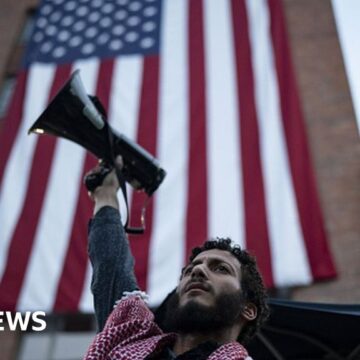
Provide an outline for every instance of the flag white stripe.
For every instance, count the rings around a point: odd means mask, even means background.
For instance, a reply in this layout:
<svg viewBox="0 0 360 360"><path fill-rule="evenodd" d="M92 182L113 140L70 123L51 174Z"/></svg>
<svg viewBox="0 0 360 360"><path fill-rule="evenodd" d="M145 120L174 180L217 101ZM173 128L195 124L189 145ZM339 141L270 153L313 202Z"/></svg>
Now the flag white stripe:
<svg viewBox="0 0 360 360"><path fill-rule="evenodd" d="M55 300L59 280L61 275L72 230L73 222L78 200L79 192L78 185L80 184L85 157L85 152L83 148L76 144L63 139L59 139L56 146L44 203L40 216L33 247L20 296L18 306L19 310L37 309L48 310L52 309ZM98 67L98 60L89 60L76 63L73 68L81 69L81 77L86 89L90 94L96 91Z"/></svg>
<svg viewBox="0 0 360 360"><path fill-rule="evenodd" d="M54 75L54 67L47 65L34 65L29 71L26 89L27 94L33 95L26 97L24 105L23 118L20 126L4 172L2 187L0 191L0 280L5 270L6 260L12 237L24 204L34 152L38 138L34 135L28 136L27 131L46 106L50 89Z"/></svg>
<svg viewBox="0 0 360 360"><path fill-rule="evenodd" d="M301 230L287 152L284 131L282 126L279 93L276 75L273 50L271 46L269 10L266 1L262 0L258 1L248 0L246 3L248 12L255 81L256 104L259 122L261 155L262 161L270 237L271 250L273 259L272 263L275 282L278 286L294 284L302 284L311 282L311 275Z"/></svg>
<svg viewBox="0 0 360 360"><path fill-rule="evenodd" d="M134 55L134 56L123 57L115 61L112 79L111 97L109 107L109 122L116 131L125 135L132 140L136 141L139 113L139 106L140 102L143 67L143 56ZM118 194L120 208L120 212L122 215L122 221L126 221L126 209L121 190ZM127 183L127 193L129 208L131 205L131 200L133 192L132 188Z"/></svg>
<svg viewBox="0 0 360 360"><path fill-rule="evenodd" d="M187 20L188 16L187 1L181 0L163 2L162 45L161 43L162 53L160 68L160 100L158 134L158 157L161 164L167 171L167 175L156 196L154 210L154 222L153 235L151 239L149 255L148 284L148 290L152 304L159 304L167 293L176 285L183 265L185 242L185 226L187 199L188 123L188 107L187 38L188 31Z"/></svg>
<svg viewBox="0 0 360 360"><path fill-rule="evenodd" d="M90 289L91 288L92 272L92 267L89 260L88 260L87 265L86 272L83 289L79 304L79 309L81 312L88 313L93 313L94 311L94 307L93 296Z"/></svg>
<svg viewBox="0 0 360 360"><path fill-rule="evenodd" d="M140 56L129 56L127 57L123 57L115 61L112 79L111 95L109 107L109 123L119 132L124 134L132 140L136 140L137 129L138 125L138 116L140 99L141 85L143 69L143 58Z"/></svg>
<svg viewBox="0 0 360 360"><path fill-rule="evenodd" d="M132 140L136 140L138 121L138 114L140 99L142 74L143 72L143 58L139 56L129 56L116 59L114 63L114 67L112 77L112 81L108 114L108 119L111 126L120 133L124 134ZM82 312L89 312L93 311L93 299L90 289L92 269L90 263L88 263L85 281L79 307ZM126 209L121 191L119 191L118 196L123 223L126 219ZM132 189L127 183L128 204L131 205Z"/></svg>
<svg viewBox="0 0 360 360"><path fill-rule="evenodd" d="M22 288L18 305L19 310L37 310L42 309L47 311L51 309L56 296L58 281L61 274L71 232L73 223L78 195L78 190L77 186L80 181L81 171L85 153L78 145L62 139L59 139L55 149L55 153L41 214L34 241L34 245L25 276L24 283ZM58 216L60 212L63 216Z"/></svg>
<svg viewBox="0 0 360 360"><path fill-rule="evenodd" d="M244 245L244 218L240 148L239 117L238 110L235 62L234 54L230 2L226 0L220 1L210 1L204 2L205 44L206 62L207 100L207 111L208 121L207 125L208 147L208 160L209 208L208 220L210 236L229 236L237 243Z"/></svg>

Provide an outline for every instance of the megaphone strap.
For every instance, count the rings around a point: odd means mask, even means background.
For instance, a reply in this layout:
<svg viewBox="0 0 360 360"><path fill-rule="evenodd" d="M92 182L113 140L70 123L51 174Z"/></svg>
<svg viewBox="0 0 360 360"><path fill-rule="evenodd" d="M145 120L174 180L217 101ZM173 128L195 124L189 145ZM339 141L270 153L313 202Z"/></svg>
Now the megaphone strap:
<svg viewBox="0 0 360 360"><path fill-rule="evenodd" d="M145 230L145 216L146 208L149 198L149 197L146 199L142 208L141 215L141 227L130 227L129 224L130 214L128 204L128 202L126 184L125 180L122 174L120 169L118 169L115 165L115 169L121 190L123 194L125 204L127 213L126 221L124 225L124 229L126 233L133 234L143 234Z"/></svg>
<svg viewBox="0 0 360 360"><path fill-rule="evenodd" d="M108 128L108 134L109 142L111 150L112 162L113 162L120 187L123 194L125 204L127 213L126 221L124 225L124 229L126 233L133 234L143 234L145 230L145 211L147 202L145 202L142 209L141 220L141 227L129 227L130 214L129 210L127 194L126 183L125 179L120 169L116 165L115 156L119 155L114 152L113 139L109 126Z"/></svg>

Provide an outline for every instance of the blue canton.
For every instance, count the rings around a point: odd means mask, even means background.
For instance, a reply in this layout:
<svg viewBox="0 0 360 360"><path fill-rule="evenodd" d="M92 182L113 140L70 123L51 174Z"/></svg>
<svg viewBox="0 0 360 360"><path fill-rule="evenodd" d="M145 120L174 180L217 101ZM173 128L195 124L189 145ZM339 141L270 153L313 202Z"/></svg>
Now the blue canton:
<svg viewBox="0 0 360 360"><path fill-rule="evenodd" d="M157 54L159 50L159 40L162 0L43 0L36 17L33 32L25 57L25 67L34 62L51 63L70 63L76 60L92 57L103 58L111 58L119 55L138 54L144 55Z"/></svg>

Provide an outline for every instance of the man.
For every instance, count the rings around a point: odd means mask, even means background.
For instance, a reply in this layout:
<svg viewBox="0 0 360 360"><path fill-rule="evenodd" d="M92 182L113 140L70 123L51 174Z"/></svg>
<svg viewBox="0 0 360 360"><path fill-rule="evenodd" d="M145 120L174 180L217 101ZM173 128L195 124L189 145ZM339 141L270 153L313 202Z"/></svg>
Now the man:
<svg viewBox="0 0 360 360"><path fill-rule="evenodd" d="M145 303L146 297L138 288L133 270L133 258L119 217L119 206L116 194L119 186L116 176L113 171L90 196L95 201L94 214L89 230L89 254L93 267L93 276L92 287L96 316L100 332L89 349L85 359L199 359L236 359L240 360L249 359L246 349L240 343L245 343L256 331L268 315L265 289L254 259L249 254L237 247L232 246L230 239L219 239L206 242L203 246L194 249L188 265L183 269L178 286L167 298L160 307L155 318ZM114 301L119 299L112 312Z"/></svg>

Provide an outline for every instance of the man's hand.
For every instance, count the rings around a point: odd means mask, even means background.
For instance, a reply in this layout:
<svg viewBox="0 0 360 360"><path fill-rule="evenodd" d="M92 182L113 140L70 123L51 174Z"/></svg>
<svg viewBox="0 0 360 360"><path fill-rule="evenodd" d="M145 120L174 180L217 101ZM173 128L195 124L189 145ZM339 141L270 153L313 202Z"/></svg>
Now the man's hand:
<svg viewBox="0 0 360 360"><path fill-rule="evenodd" d="M94 211L94 216L103 206L111 206L119 210L119 205L117 197L117 192L119 188L119 184L116 173L114 168L104 179L101 185L96 188L93 192L88 193L91 199L95 202ZM122 168L123 164L121 156L116 157L116 166L120 169ZM100 171L100 165L88 172L92 174L96 173Z"/></svg>

